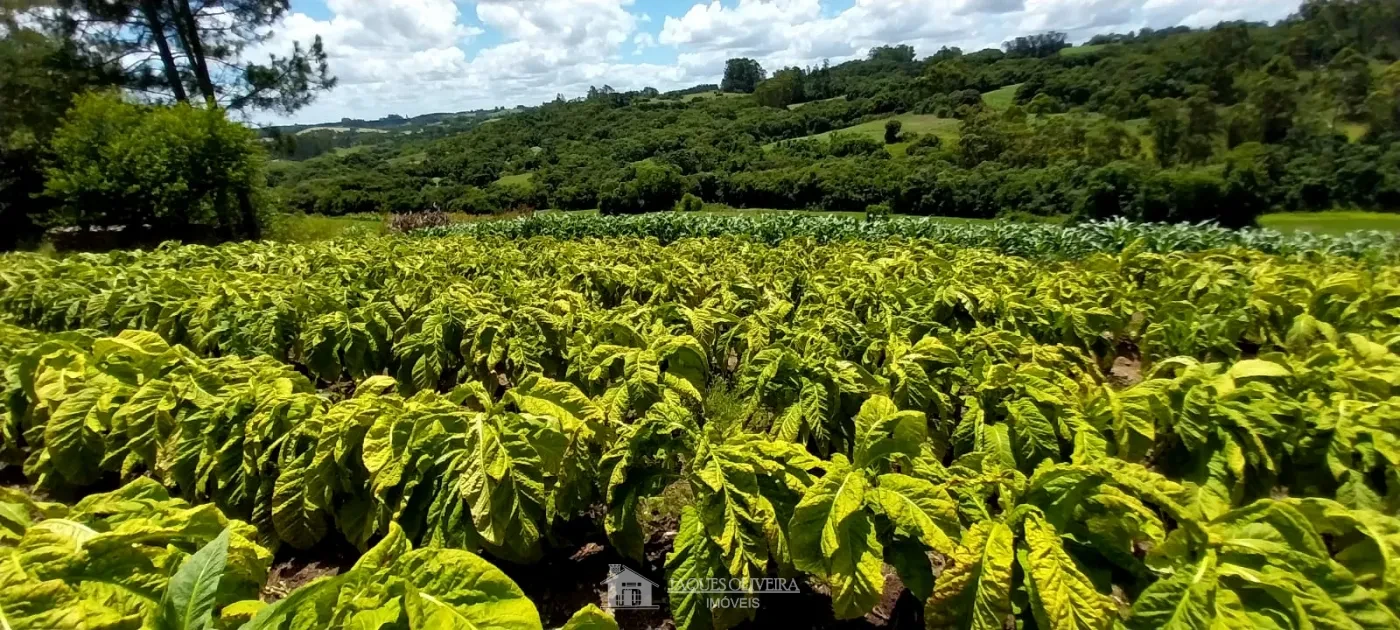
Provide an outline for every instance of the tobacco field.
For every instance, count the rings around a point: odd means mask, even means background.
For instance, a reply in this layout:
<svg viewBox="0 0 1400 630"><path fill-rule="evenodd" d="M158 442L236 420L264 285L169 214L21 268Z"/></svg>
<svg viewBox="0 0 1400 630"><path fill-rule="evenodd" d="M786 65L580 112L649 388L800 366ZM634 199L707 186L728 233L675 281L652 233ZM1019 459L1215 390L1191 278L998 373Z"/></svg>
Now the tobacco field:
<svg viewBox="0 0 1400 630"><path fill-rule="evenodd" d="M1400 269L1365 240L1346 246L1173 246L1192 232L1143 233L1114 246L1056 250L850 234L618 236L505 234L504 224L469 234L373 238L302 245L234 244L50 257L30 253L0 256L0 351L6 412L0 420L0 458L11 484L0 490L0 628L573 628L646 627L638 611L546 607L529 574L588 542L657 582L661 616L680 629L785 626L772 612L786 595L762 595L759 609L711 608L703 594L665 591L670 581L795 577L828 625L990 629L1400 628ZM266 603L258 599L274 557L338 546L356 550L354 564Z"/></svg>

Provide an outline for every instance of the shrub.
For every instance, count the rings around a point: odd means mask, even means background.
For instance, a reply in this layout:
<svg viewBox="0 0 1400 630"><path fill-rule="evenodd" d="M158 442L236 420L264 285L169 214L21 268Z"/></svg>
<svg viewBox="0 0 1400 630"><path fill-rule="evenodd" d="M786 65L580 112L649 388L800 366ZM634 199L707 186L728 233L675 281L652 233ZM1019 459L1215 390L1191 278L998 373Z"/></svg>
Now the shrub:
<svg viewBox="0 0 1400 630"><path fill-rule="evenodd" d="M899 142L901 137L902 125L901 121L897 120L888 120L885 124L884 138L885 144L894 144Z"/></svg>
<svg viewBox="0 0 1400 630"><path fill-rule="evenodd" d="M47 221L50 226L94 227L121 226L138 229L148 225L168 232L171 237L211 230L225 238L260 236L261 224L257 208L257 192L263 188L263 151L251 130L226 118L222 110L195 108L187 105L147 106L126 102L112 92L79 96L51 142L53 158L46 171L45 195L57 201L58 209Z"/></svg>
<svg viewBox="0 0 1400 630"><path fill-rule="evenodd" d="M704 205L703 201L698 197L690 193L686 193L676 205L674 210L685 212L693 212L702 210Z"/></svg>
<svg viewBox="0 0 1400 630"><path fill-rule="evenodd" d="M891 214L891 208L889 204L885 203L879 203L868 205L865 211L867 220L878 220L888 218Z"/></svg>

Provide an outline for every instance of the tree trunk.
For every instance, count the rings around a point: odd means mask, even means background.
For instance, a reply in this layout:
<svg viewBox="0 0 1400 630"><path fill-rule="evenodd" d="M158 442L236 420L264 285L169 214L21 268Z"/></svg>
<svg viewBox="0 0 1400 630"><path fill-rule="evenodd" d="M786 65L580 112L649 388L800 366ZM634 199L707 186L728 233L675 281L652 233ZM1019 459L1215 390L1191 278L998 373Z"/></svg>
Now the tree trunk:
<svg viewBox="0 0 1400 630"><path fill-rule="evenodd" d="M212 107L217 105L217 98L207 64L199 33L198 25L189 6L189 0L168 0L172 7L176 28L182 47L190 58L199 88L208 104Z"/></svg>
<svg viewBox="0 0 1400 630"><path fill-rule="evenodd" d="M161 21L157 0L142 0L141 9L158 50L164 69L167 81L176 99L181 102L187 102L188 98L181 79L167 40L164 28Z"/></svg>
<svg viewBox="0 0 1400 630"><path fill-rule="evenodd" d="M261 226L249 191L241 188L236 193L240 213L242 238L252 240L261 240Z"/></svg>

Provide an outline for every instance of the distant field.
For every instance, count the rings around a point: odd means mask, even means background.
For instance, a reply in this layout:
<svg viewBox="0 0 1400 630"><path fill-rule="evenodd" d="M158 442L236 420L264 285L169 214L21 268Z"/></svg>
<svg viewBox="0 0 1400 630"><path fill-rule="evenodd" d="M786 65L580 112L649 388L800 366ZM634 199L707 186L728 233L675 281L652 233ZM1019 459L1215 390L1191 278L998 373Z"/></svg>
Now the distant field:
<svg viewBox="0 0 1400 630"><path fill-rule="evenodd" d="M788 110L795 110L810 104L845 99L845 95L831 98L792 104L788 106Z"/></svg>
<svg viewBox="0 0 1400 630"><path fill-rule="evenodd" d="M1357 142L1363 138L1369 131L1369 125L1365 123L1360 123L1344 122L1339 124L1340 129L1347 137L1353 143Z"/></svg>
<svg viewBox="0 0 1400 630"><path fill-rule="evenodd" d="M956 141L959 136L960 121L953 119L947 119L932 115L904 114L888 118L884 118L841 129L799 138L801 140L829 140L833 134L855 134L883 141L886 122L892 119L902 122L902 133L915 132L921 135L933 134L941 138L945 143ZM902 156L910 143L897 143L886 147L893 155ZM764 148L771 148L778 143L770 143Z"/></svg>
<svg viewBox="0 0 1400 630"><path fill-rule="evenodd" d="M983 93L982 96L984 103L988 108L995 110L1007 110L1013 104L1015 95L1021 84L1014 84L989 92Z"/></svg>
<svg viewBox="0 0 1400 630"><path fill-rule="evenodd" d="M515 174L503 176L496 181L497 184L506 185L528 185L532 183L533 179L533 172Z"/></svg>
<svg viewBox="0 0 1400 630"><path fill-rule="evenodd" d="M319 131L329 131L339 133L347 133L353 131L363 133L389 133L389 130L374 128L359 128L337 127L324 127L311 127L298 131L296 135L302 135Z"/></svg>
<svg viewBox="0 0 1400 630"><path fill-rule="evenodd" d="M1286 232L1296 232L1303 231L1334 235L1338 235L1357 230L1371 230L1400 232L1400 214L1383 213L1359 211L1331 211L1307 213L1277 213L1264 215L1258 218L1259 226Z"/></svg>
<svg viewBox="0 0 1400 630"><path fill-rule="evenodd" d="M690 214L717 216L785 215L823 216L828 217L855 218L865 218L865 212L849 211L795 210L788 210L757 208L750 208L746 209L710 207L705 210ZM977 223L990 223L994 220L988 219L958 218L951 217L929 217L943 222L972 224Z"/></svg>
<svg viewBox="0 0 1400 630"><path fill-rule="evenodd" d="M716 98L725 98L746 96L746 94L729 92L710 91L712 92L703 92L685 95L681 97L681 101L688 102L698 100Z"/></svg>
<svg viewBox="0 0 1400 630"><path fill-rule="evenodd" d="M1077 56L1091 53L1102 49L1106 47L1106 45L1087 45L1083 46L1077 46L1061 50L1060 53L1063 56Z"/></svg>

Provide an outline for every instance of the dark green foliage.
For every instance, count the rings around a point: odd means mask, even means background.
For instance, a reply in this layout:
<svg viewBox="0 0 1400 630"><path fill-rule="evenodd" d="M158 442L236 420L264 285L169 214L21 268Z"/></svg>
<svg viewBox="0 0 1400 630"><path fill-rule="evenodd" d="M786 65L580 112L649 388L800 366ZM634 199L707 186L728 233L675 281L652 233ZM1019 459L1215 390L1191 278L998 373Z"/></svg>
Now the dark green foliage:
<svg viewBox="0 0 1400 630"><path fill-rule="evenodd" d="M793 67L778 71L769 79L759 84L754 91L754 98L761 104L769 107L780 108L785 108L792 104L802 102L804 98L803 84L804 78L803 71L799 68Z"/></svg>
<svg viewBox="0 0 1400 630"><path fill-rule="evenodd" d="M644 161L628 169L628 176L621 181L605 187L600 194L599 207L602 214L609 215L665 211L672 209L683 194L684 183L678 170L673 166Z"/></svg>
<svg viewBox="0 0 1400 630"><path fill-rule="evenodd" d="M675 211L688 212L695 212L703 209L703 201L698 197L690 193L685 193L679 202L675 206Z"/></svg>
<svg viewBox="0 0 1400 630"><path fill-rule="evenodd" d="M1018 212L1033 216L1125 217L1172 221L1212 220L1246 226L1262 211L1349 206L1384 209L1400 187L1392 133L1400 132L1400 69L1379 75L1361 100L1355 60L1386 61L1386 36L1357 30L1356 14L1385 23L1383 0L1347 0L1345 12L1304 10L1315 17L1273 25L1225 23L1209 29L1174 28L1100 37L1096 50L1056 53L1064 39L1053 34L1008 43L1008 52L943 50L923 59L906 47L876 47L866 59L779 71L765 81L753 60L731 59L722 89L755 95L680 99L715 91L711 85L660 95L595 88L585 100L555 100L443 138L406 137L279 167L273 178L290 206L304 211L328 213L438 208L490 213L517 207L603 210L608 215L671 210L684 194L740 208L843 210L857 212L884 202L896 213L988 218ZM958 127L925 131L901 115L902 126L881 137L882 126L902 113L962 120ZM1015 104L1003 111L989 108L982 93L1016 85ZM1342 118L1369 123L1370 133L1350 143L1337 139ZM1347 90L1326 90L1329 75L1348 79L1350 106L1338 101ZM505 186L528 174L528 188Z"/></svg>
<svg viewBox="0 0 1400 630"><path fill-rule="evenodd" d="M754 92L759 83L765 79L766 75L760 64L756 60L745 58L736 58L727 60L723 79L720 85L720 89L725 92L732 92L749 93Z"/></svg>
<svg viewBox="0 0 1400 630"><path fill-rule="evenodd" d="M171 230L172 236L191 226L204 226L228 237L256 236L260 223L251 201L262 186L262 153L253 131L226 119L223 110L194 108L187 105L149 107L129 103L112 94L95 94L79 97L51 141L52 161L46 172L45 194L59 206L48 219L49 225L74 227L123 226L132 229L147 225Z"/></svg>
<svg viewBox="0 0 1400 630"><path fill-rule="evenodd" d="M899 120L888 120L885 124L884 140L886 144L894 144L900 142L901 138L902 124Z"/></svg>

